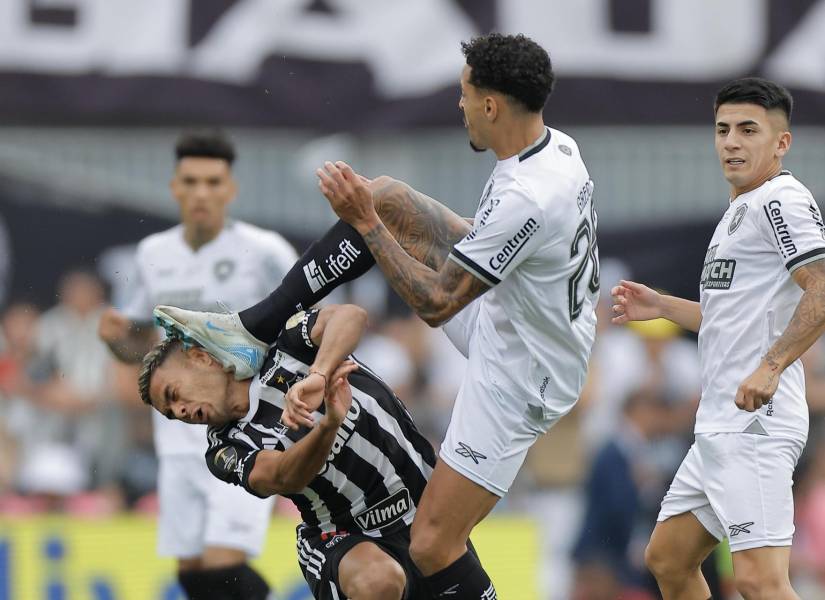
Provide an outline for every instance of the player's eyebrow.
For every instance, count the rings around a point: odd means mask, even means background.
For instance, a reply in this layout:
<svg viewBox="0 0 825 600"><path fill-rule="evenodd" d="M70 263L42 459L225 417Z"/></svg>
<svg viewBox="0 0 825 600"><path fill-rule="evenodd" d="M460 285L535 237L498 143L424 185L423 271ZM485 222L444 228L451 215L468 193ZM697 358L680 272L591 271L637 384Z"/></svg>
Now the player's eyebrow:
<svg viewBox="0 0 825 600"><path fill-rule="evenodd" d="M753 120L747 120L736 123L736 127L741 127L754 125L759 126L759 123ZM717 127L731 127L728 123L722 121L718 121L716 124Z"/></svg>

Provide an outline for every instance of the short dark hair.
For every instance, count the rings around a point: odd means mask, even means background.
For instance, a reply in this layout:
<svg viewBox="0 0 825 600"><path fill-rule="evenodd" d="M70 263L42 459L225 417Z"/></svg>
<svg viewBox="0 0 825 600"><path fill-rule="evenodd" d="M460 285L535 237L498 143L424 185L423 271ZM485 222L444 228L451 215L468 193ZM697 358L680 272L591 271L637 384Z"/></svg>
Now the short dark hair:
<svg viewBox="0 0 825 600"><path fill-rule="evenodd" d="M149 390L151 383L151 379L157 368L161 366L176 348L182 348L182 341L178 338L170 337L164 339L156 344L144 357L142 361L142 366L138 378L138 387L141 399L146 405L152 405Z"/></svg>
<svg viewBox="0 0 825 600"><path fill-rule="evenodd" d="M724 104L741 103L753 104L761 106L767 110L780 110L785 116L789 124L790 123L793 106L793 99L789 91L777 83L759 77L746 77L729 82L718 91L714 103L714 115L718 112L719 107Z"/></svg>
<svg viewBox="0 0 825 600"><path fill-rule="evenodd" d="M471 68L470 83L474 86L499 92L507 95L516 100L530 112L541 112L552 91L555 79L549 55L540 45L522 34L510 35L492 33L487 35L477 37L461 44L467 65Z"/></svg>
<svg viewBox="0 0 825 600"><path fill-rule="evenodd" d="M224 160L231 166L236 158L234 144L225 132L219 129L198 129L185 131L180 135L176 143L175 152L177 161L187 157L196 157L215 158Z"/></svg>

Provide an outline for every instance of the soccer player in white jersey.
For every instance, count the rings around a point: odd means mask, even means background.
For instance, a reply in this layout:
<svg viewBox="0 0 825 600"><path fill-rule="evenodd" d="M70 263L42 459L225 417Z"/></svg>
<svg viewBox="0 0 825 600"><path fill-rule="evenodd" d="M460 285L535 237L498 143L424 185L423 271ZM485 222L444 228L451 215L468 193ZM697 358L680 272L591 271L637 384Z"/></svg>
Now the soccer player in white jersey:
<svg viewBox="0 0 825 600"><path fill-rule="evenodd" d="M533 442L573 407L580 393L595 332L595 306L599 283L592 182L573 138L544 124L542 112L554 79L548 54L537 44L524 36L490 34L461 45L467 62L461 75L460 105L473 149L494 151L498 161L483 191L471 230L452 249L447 259L436 265L422 263L404 250L375 210L371 187L343 163L328 163L318 171L321 189L338 215L360 233L393 289L432 327L447 323L444 330L469 360L438 463L424 494L412 528L411 554L419 569L428 577L433 597L447 596L459 600L495 597L495 590L478 563L472 564L465 547L469 534L507 492Z"/></svg>
<svg viewBox="0 0 825 600"><path fill-rule="evenodd" d="M613 289L615 323L665 317L698 334L703 390L696 418L695 439L665 498L645 556L666 600L705 600L711 595L698 567L723 538L729 538L736 585L745 599L798 599L789 582L789 558L794 530L792 486L793 471L807 439L808 418L801 356L825 329L825 228L817 205L809 190L781 165L791 145L790 121L792 102L789 92L775 83L757 78L746 78L730 82L718 92L715 102L715 143L723 174L730 185L729 204L712 237L701 274L699 303L660 294L636 282L623 282Z"/></svg>
<svg viewBox="0 0 825 600"><path fill-rule="evenodd" d="M119 359L137 364L154 343L157 333L151 325L153 307L159 303L176 303L193 309L218 310L221 303L236 309L261 300L298 257L289 243L276 233L227 218L226 212L237 191L231 168L236 153L230 140L219 131L196 131L183 134L176 145L177 162L171 185L172 194L180 206L181 224L140 241L136 256L139 280L130 304L121 311L111 309L101 321L100 334ZM191 600L236 598L265 599L270 592L266 583L247 563L247 558L260 553L266 534L273 501L255 498L212 477L202 459L207 448L206 427L188 427L153 413L155 446L160 465L158 487L160 509L158 551L160 555L177 557L179 581Z"/></svg>
<svg viewBox="0 0 825 600"><path fill-rule="evenodd" d="M467 63L461 75L461 108L474 150L492 149L499 160L483 191L472 226L442 205L401 182L382 177L372 181L358 175L344 163L328 163L318 172L320 188L342 220L302 256L276 291L259 304L231 316L193 313L163 306L155 312L166 327L195 340L239 375L253 376L232 349L244 345L260 353L271 343L294 308L306 308L345 280L353 278L377 262L395 291L430 325L441 325L469 361L437 467L424 491L412 528L410 555L424 576L430 598L493 600L496 590L477 558L467 550L468 535L508 490L533 442L574 406L583 384L595 329L595 307L599 283L592 182L573 138L545 126L541 113L555 81L548 54L526 36L490 34L462 44ZM284 422L293 426L312 424L310 411L321 404L325 382L316 376L313 400L288 395ZM222 332L211 331L205 324L219 320Z"/></svg>

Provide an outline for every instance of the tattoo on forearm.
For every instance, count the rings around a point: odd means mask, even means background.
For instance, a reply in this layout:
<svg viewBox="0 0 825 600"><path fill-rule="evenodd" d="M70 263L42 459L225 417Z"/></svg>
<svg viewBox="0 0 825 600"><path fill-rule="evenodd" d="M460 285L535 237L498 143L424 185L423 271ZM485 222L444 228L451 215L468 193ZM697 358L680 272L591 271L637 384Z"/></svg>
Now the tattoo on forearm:
<svg viewBox="0 0 825 600"><path fill-rule="evenodd" d="M765 362L773 369L780 369L784 358L787 364L802 355L825 329L825 260L820 260L805 266L808 283L787 327L765 356Z"/></svg>
<svg viewBox="0 0 825 600"><path fill-rule="evenodd" d="M384 224L401 247L411 256L433 270L439 270L443 266L452 247L470 231L470 225L463 219L433 199L398 181L389 180L379 183L373 190L376 210Z"/></svg>
<svg viewBox="0 0 825 600"><path fill-rule="evenodd" d="M420 317L429 323L438 322L446 314L453 314L489 288L485 284L454 263L446 260L446 253L440 262L443 266L440 271L433 270L431 266L410 257L405 250L395 240L383 222L364 235L364 239L391 286ZM437 251L432 244L433 251L428 255L432 258Z"/></svg>

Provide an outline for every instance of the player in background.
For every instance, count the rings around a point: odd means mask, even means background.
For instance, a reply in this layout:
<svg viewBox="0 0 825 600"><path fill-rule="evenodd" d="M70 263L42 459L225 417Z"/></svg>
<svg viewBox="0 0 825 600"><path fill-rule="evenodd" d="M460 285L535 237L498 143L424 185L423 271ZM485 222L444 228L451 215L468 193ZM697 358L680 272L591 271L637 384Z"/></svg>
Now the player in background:
<svg viewBox="0 0 825 600"><path fill-rule="evenodd" d="M220 131L195 131L182 134L176 144L176 165L170 188L180 208L181 224L140 241L136 256L139 279L131 302L120 311L111 308L101 319L100 334L120 361L138 363L158 338L152 322L152 308L159 303L175 303L195 309L218 310L221 304L236 309L260 300L281 278L297 257L293 247L278 234L227 218L227 208L236 196L237 186L231 168L236 154L232 142ZM260 552L265 539L273 501L260 500L212 478L202 460L206 447L206 427L187 427L153 414L155 448L159 459L159 555L176 557L179 582L191 600L240 598L264 599L270 594L268 585L246 560ZM247 361L263 359L247 355Z"/></svg>
<svg viewBox="0 0 825 600"><path fill-rule="evenodd" d="M393 289L431 326L441 325L469 361L437 466L421 500L412 529L411 556L425 577L431 598L448 597L455 600L496 598L496 589L485 571L466 546L471 531L507 492L533 442L573 407L580 393L595 332L595 308L599 283L593 186L574 139L544 125L542 111L555 81L548 54L527 37L492 34L462 44L467 63L462 72L460 104L473 149L492 149L498 160L482 194L472 226L437 202L402 183L382 177L370 182L343 163L328 163L318 172L321 190L342 220L302 257L277 290L259 304L221 321L226 333L210 332L204 324L217 316L161 309L164 322L200 342L228 365L244 368L232 355L231 347L261 347L292 307L308 305L343 280L354 277L377 262ZM307 412L321 403L318 396L285 415L300 424L308 423Z"/></svg>
<svg viewBox="0 0 825 600"><path fill-rule="evenodd" d="M667 492L645 556L666 600L705 600L711 595L698 567L724 537L731 547L736 588L745 599L797 600L789 579L789 562L794 526L792 475L808 436L808 414L801 356L825 329L825 229L818 206L809 190L781 165L791 145L790 121L793 101L787 90L765 79L746 78L727 83L715 98L715 146L724 177L730 185L729 204L710 241L701 274L699 303L660 294L639 283L624 281L613 289L615 323L664 317L698 334L703 391L696 417L695 440Z"/></svg>

